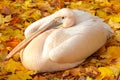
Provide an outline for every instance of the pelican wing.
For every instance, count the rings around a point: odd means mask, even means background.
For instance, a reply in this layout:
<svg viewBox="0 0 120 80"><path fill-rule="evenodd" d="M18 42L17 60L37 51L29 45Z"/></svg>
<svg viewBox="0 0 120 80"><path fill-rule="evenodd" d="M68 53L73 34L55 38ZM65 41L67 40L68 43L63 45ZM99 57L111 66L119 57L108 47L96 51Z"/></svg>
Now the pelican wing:
<svg viewBox="0 0 120 80"><path fill-rule="evenodd" d="M57 30L54 32L49 36L48 37L46 41L45 47L49 50L46 51L49 51L49 56L52 61L63 63L68 63L80 61L86 58L92 54L96 51L102 46L104 45L107 39L107 33L106 35L107 29L106 31L104 27L101 27L105 25L101 22L97 21L97 22L93 20L90 20L85 22L70 28L65 29L61 29ZM77 27L78 26L80 27Z"/></svg>

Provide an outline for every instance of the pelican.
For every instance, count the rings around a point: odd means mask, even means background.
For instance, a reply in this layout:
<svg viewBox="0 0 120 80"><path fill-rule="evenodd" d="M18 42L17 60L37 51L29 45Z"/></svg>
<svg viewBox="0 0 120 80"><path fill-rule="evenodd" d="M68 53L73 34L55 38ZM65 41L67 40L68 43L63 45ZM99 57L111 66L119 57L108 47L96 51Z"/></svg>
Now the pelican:
<svg viewBox="0 0 120 80"><path fill-rule="evenodd" d="M39 72L50 72L59 71L67 69L72 68L82 63L88 57L94 53L104 45L108 39L112 36L113 32L109 25L108 25L100 18L96 16L94 16L86 12L79 10L72 10L68 8L63 8L51 15L41 19L33 23L26 29L24 34L25 34L26 39L24 40L18 45L9 53L5 59L7 60L11 58L15 53L20 52L20 58L23 65L28 69L33 70ZM56 27L60 24L60 25L57 29Z"/></svg>

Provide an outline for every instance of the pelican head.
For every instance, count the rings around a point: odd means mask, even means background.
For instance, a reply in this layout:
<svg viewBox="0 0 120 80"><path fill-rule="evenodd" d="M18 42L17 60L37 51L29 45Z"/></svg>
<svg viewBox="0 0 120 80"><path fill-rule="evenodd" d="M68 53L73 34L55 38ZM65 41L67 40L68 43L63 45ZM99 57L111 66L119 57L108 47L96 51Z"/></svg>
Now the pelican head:
<svg viewBox="0 0 120 80"><path fill-rule="evenodd" d="M63 9L62 9L55 13L54 16L55 16L54 19L57 18L62 18L61 22L63 23L63 27L65 27L65 28L73 26L76 22L76 17L72 10L68 9L69 8L65 8Z"/></svg>

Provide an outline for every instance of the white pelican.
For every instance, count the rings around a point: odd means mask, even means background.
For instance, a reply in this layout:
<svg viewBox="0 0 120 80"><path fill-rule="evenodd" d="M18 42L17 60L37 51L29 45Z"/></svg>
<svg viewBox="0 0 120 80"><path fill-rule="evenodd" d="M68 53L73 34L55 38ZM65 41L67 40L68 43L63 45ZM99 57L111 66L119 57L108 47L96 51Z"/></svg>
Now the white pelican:
<svg viewBox="0 0 120 80"><path fill-rule="evenodd" d="M11 57L17 52L24 48L22 52L21 50L20 56L22 63L27 69L34 70L40 72L47 72L58 71L67 69L72 68L80 64L81 63L88 57L95 52L105 44L108 38L109 39L110 38L113 32L113 30L101 19L96 16L92 16L92 15L86 12L78 10L73 10L66 8L64 8L60 10L49 16L39 20L31 24L25 31L25 35L26 39L10 52L6 58L7 61L10 57ZM61 22L62 24L62 28L54 29L56 28L50 27L52 26L56 26L57 24L55 23L59 23Z"/></svg>

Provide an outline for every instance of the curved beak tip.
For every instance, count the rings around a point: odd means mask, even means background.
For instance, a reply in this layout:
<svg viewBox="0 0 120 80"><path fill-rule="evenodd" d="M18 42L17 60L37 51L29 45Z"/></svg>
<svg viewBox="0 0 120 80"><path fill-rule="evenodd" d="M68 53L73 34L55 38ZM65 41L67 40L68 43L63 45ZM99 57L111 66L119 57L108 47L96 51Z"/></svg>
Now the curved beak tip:
<svg viewBox="0 0 120 80"><path fill-rule="evenodd" d="M4 59L4 61L8 61L10 58L9 59L7 55Z"/></svg>

